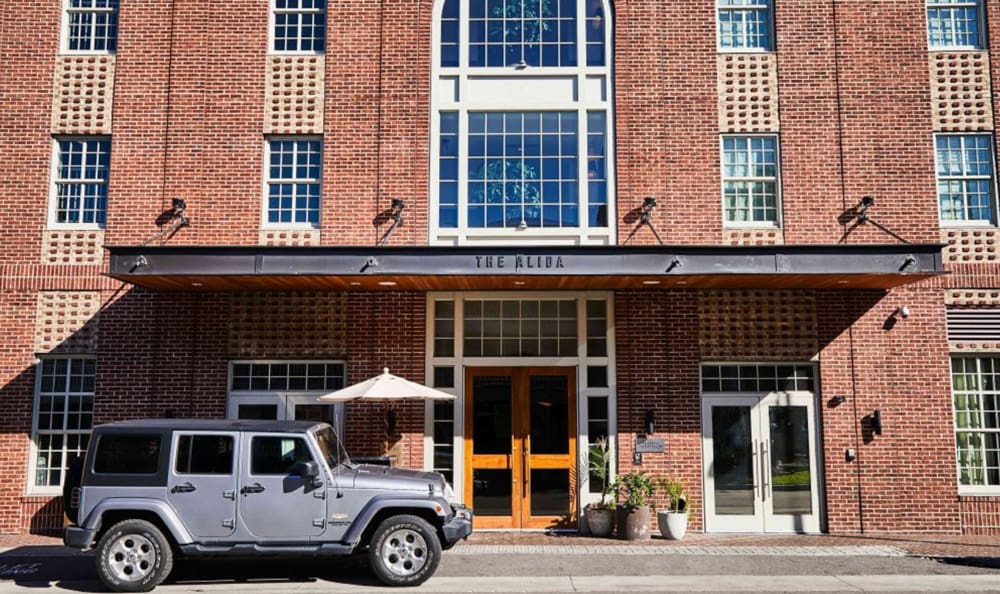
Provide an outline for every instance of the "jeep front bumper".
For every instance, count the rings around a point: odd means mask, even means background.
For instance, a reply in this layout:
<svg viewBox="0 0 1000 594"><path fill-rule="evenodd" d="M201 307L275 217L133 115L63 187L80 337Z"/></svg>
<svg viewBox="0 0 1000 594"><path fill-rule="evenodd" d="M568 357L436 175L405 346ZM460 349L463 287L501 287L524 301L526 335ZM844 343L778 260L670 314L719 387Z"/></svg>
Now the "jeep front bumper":
<svg viewBox="0 0 1000 594"><path fill-rule="evenodd" d="M63 539L64 545L68 547L81 550L85 550L91 548L96 535L97 530L82 528L78 526L67 526L64 530Z"/></svg>
<svg viewBox="0 0 1000 594"><path fill-rule="evenodd" d="M452 505L453 515L442 527L445 541L443 545L446 549L454 545L457 541L468 537L472 532L473 511L469 508L463 505Z"/></svg>

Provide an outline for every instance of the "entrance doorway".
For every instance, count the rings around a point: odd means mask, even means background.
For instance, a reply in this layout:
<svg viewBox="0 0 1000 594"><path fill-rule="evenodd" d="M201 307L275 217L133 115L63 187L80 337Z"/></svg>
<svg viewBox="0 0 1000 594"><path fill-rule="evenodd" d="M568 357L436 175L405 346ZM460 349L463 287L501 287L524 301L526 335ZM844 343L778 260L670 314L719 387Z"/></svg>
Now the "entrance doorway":
<svg viewBox="0 0 1000 594"><path fill-rule="evenodd" d="M703 396L702 404L706 532L819 532L821 528L818 487L817 434L814 395L810 393L773 392L759 395L712 394Z"/></svg>
<svg viewBox="0 0 1000 594"><path fill-rule="evenodd" d="M576 429L576 367L496 367L467 369L465 376L465 500L476 510L475 528L540 528L575 527L577 522Z"/></svg>

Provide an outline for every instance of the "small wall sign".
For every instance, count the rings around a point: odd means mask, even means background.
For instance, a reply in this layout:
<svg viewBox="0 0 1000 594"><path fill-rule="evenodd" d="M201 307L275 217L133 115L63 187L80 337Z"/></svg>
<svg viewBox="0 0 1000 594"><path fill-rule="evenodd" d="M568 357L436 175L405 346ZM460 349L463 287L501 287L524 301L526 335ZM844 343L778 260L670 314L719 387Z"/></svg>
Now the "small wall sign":
<svg viewBox="0 0 1000 594"><path fill-rule="evenodd" d="M661 438L655 438L637 437L636 439L634 451L638 453L663 453L665 450L665 440Z"/></svg>

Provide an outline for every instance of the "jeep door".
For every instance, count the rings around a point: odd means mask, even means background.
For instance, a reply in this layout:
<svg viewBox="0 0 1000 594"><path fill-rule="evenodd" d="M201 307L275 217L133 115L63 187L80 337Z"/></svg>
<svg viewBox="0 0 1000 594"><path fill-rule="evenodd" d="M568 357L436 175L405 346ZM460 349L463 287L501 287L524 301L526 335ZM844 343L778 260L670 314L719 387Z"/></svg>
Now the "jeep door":
<svg viewBox="0 0 1000 594"><path fill-rule="evenodd" d="M174 433L172 448L173 456L168 477L168 501L192 535L202 538L220 538L232 534L235 528L237 475L236 468L238 433L178 431Z"/></svg>
<svg viewBox="0 0 1000 594"><path fill-rule="evenodd" d="M326 524L326 477L323 463L305 435L285 433L274 434L244 433L243 438L238 496L240 521L250 536L288 542L304 542L324 532ZM299 462L313 462L320 466L320 476L313 478L301 477L293 472Z"/></svg>

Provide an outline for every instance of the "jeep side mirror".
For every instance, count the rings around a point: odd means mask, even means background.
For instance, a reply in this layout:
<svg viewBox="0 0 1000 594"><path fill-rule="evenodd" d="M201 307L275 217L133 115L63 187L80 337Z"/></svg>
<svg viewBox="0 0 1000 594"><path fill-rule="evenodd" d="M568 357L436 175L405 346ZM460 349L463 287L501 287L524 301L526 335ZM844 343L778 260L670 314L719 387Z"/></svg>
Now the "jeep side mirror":
<svg viewBox="0 0 1000 594"><path fill-rule="evenodd" d="M290 474L299 476L303 478L315 478L319 476L319 467L317 463L313 461L300 461L293 464Z"/></svg>

